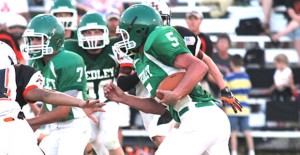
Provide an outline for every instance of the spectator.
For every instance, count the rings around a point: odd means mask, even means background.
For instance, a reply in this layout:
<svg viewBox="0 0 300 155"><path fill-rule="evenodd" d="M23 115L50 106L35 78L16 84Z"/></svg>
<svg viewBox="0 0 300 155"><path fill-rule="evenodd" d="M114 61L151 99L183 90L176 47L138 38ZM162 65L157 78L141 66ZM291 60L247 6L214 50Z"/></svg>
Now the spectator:
<svg viewBox="0 0 300 155"><path fill-rule="evenodd" d="M278 101L282 102L287 101L291 101L292 93L293 90L295 90L295 87L293 78L293 74L291 69L289 66L288 57L284 54L280 54L275 57L274 61L276 69L274 75L273 74L274 85L271 86L270 91L272 98L273 101Z"/></svg>
<svg viewBox="0 0 300 155"><path fill-rule="evenodd" d="M299 59L300 57L300 26L299 28L300 20L300 0L290 0L286 2L287 7L287 11L289 19L290 20L286 28L272 36L272 40L274 41L278 41L278 39L282 36L289 34L289 37L293 40L294 46L298 53Z"/></svg>
<svg viewBox="0 0 300 155"><path fill-rule="evenodd" d="M216 44L216 48L217 52L215 53L213 53L212 58L217 65L219 69L223 75L224 77L230 73L231 72L231 68L229 62L230 56L232 56L228 53L228 49L229 49L231 45L231 41L229 36L226 34L221 34L217 36L219 37L218 38Z"/></svg>
<svg viewBox="0 0 300 155"><path fill-rule="evenodd" d="M195 10L186 14L186 22L188 26L188 27L194 34L198 35L201 41L201 45L200 47L201 51L206 52L204 53L210 57L211 57L213 52L213 46L212 41L211 41L209 36L202 32L200 32L200 27L203 19L203 15L202 12L196 11Z"/></svg>
<svg viewBox="0 0 300 155"><path fill-rule="evenodd" d="M109 32L109 36L110 38L113 37L117 37L118 34L116 32L117 26L118 28L120 18L120 14L119 10L115 9L112 9L108 11L106 15L106 21L108 25Z"/></svg>
<svg viewBox="0 0 300 155"><path fill-rule="evenodd" d="M243 71L243 60L241 56L237 54L230 57L230 65L233 71L234 72L230 75L226 76L225 79L227 81L227 85L229 89L231 89L234 94L240 102L243 107L243 111L239 113L235 114L231 107L226 105L225 109L224 109L230 121L231 127L231 138L230 142L231 146L231 155L237 155L238 145L237 136L239 129L244 134L246 139L248 150L249 150L248 155L255 155L253 138L250 132L249 119L250 111L250 107L248 103L248 98L249 92L251 88L251 83L249 77L247 73Z"/></svg>
<svg viewBox="0 0 300 155"><path fill-rule="evenodd" d="M231 68L229 62L229 60L231 56L228 52L228 48L229 49L231 45L231 41L229 36L226 34L219 34L217 38L217 41L215 46L217 51L216 53L213 53L212 58L215 63L224 77L230 74L231 72ZM218 87L213 83L215 83L213 77L212 79L210 75L208 77L211 90L213 91L215 96L219 96L219 91Z"/></svg>
<svg viewBox="0 0 300 155"><path fill-rule="evenodd" d="M266 33L270 33L270 18L271 16L272 8L276 6L285 5L285 0L260 0L261 5L263 10L264 18L262 24L264 29Z"/></svg>

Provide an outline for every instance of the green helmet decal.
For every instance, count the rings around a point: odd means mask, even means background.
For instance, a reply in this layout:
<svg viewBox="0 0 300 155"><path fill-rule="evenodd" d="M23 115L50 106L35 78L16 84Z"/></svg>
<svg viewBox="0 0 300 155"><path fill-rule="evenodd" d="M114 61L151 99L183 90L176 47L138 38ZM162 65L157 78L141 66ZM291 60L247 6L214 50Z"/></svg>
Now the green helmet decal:
<svg viewBox="0 0 300 155"><path fill-rule="evenodd" d="M75 6L76 5L72 3L72 0L55 0L54 5L52 6L50 10L50 14L56 16L59 21L62 22L63 25L65 29L76 30L77 28L77 22L78 16L77 11Z"/></svg>
<svg viewBox="0 0 300 155"><path fill-rule="evenodd" d="M135 4L126 9L122 14L117 32L121 34L122 39L123 40L114 44L114 49L123 49L114 52L119 52L123 50L127 55L130 49L134 51L144 43L149 35L157 26L161 26L162 24L162 20L158 12L151 7L147 5L143 4Z"/></svg>
<svg viewBox="0 0 300 155"><path fill-rule="evenodd" d="M43 57L43 55L49 55L58 50L62 47L64 40L64 34L65 36L64 28L60 22L59 22L55 16L48 14L41 14L32 18L23 34L23 36L25 44L25 49L29 54L31 59L37 59ZM38 44L33 41L35 39L40 40L40 44Z"/></svg>
<svg viewBox="0 0 300 155"><path fill-rule="evenodd" d="M96 49L103 48L104 46L109 44L109 31L107 27L107 24L104 19L102 15L96 12L91 12L84 15L83 15L80 21L77 32L78 42L79 46L85 49ZM103 34L90 35L86 35L85 33L92 30L95 31L101 31L102 33Z"/></svg>

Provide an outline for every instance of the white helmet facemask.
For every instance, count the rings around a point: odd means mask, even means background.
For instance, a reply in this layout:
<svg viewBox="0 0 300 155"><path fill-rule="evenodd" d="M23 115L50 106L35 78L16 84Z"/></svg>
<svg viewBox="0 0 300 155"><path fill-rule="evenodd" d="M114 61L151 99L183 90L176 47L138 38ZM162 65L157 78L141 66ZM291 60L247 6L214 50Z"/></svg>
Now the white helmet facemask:
<svg viewBox="0 0 300 155"><path fill-rule="evenodd" d="M121 30L118 26L116 32L116 33L120 34L121 40L121 41L116 42L113 46L113 51L114 53L118 53L119 56L131 55L131 54L130 50L135 48L136 46L136 42L135 42L131 40L130 42L130 37L128 32L126 30L122 29Z"/></svg>
<svg viewBox="0 0 300 155"><path fill-rule="evenodd" d="M39 33L34 33L34 30L30 29L26 29L23 35L23 39L26 46L24 48L24 52L28 53L30 57L29 59L31 60L36 59L42 58L45 55L50 55L54 53L53 48L49 46L51 38L46 35L47 34ZM32 38L34 37L35 38L40 38L41 42L40 44L36 45L35 46L32 42Z"/></svg>
<svg viewBox="0 0 300 155"><path fill-rule="evenodd" d="M86 26L82 27L79 28L77 32L78 38L78 42L79 46L83 48L84 49L98 49L103 48L107 45L109 44L109 31L107 27L106 26L98 25L96 24L98 23L90 23ZM101 30L103 33L102 35L92 36L85 36L83 33L88 30L92 30L92 29L96 30L97 29Z"/></svg>

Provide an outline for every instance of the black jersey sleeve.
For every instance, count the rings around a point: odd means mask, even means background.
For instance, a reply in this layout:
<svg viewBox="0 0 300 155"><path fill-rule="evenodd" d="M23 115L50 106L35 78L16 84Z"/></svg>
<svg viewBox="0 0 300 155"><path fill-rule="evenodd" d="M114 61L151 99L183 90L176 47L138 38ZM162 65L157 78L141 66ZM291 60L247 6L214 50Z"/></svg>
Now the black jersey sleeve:
<svg viewBox="0 0 300 155"><path fill-rule="evenodd" d="M17 91L16 100L20 105L22 107L27 104L28 101L24 98L24 94L31 88L33 88L32 86L34 86L34 88L38 87L42 87L42 77L41 75L37 75L37 70L29 66L25 65L15 65L16 79L17 87Z"/></svg>
<svg viewBox="0 0 300 155"><path fill-rule="evenodd" d="M135 87L138 83L140 81L137 75L137 73L134 73L134 74L127 76L120 76L117 80L117 84L123 91L127 91L130 90L130 89Z"/></svg>

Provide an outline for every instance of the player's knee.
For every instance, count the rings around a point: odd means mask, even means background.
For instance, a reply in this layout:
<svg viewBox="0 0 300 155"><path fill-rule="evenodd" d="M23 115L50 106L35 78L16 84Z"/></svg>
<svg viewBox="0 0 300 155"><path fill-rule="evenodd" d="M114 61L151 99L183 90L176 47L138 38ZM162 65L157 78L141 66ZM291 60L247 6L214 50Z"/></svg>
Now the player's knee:
<svg viewBox="0 0 300 155"><path fill-rule="evenodd" d="M105 147L109 150L114 150L120 147L120 143L118 139L118 137L114 138L109 137L111 138L106 137L103 139L103 143Z"/></svg>

